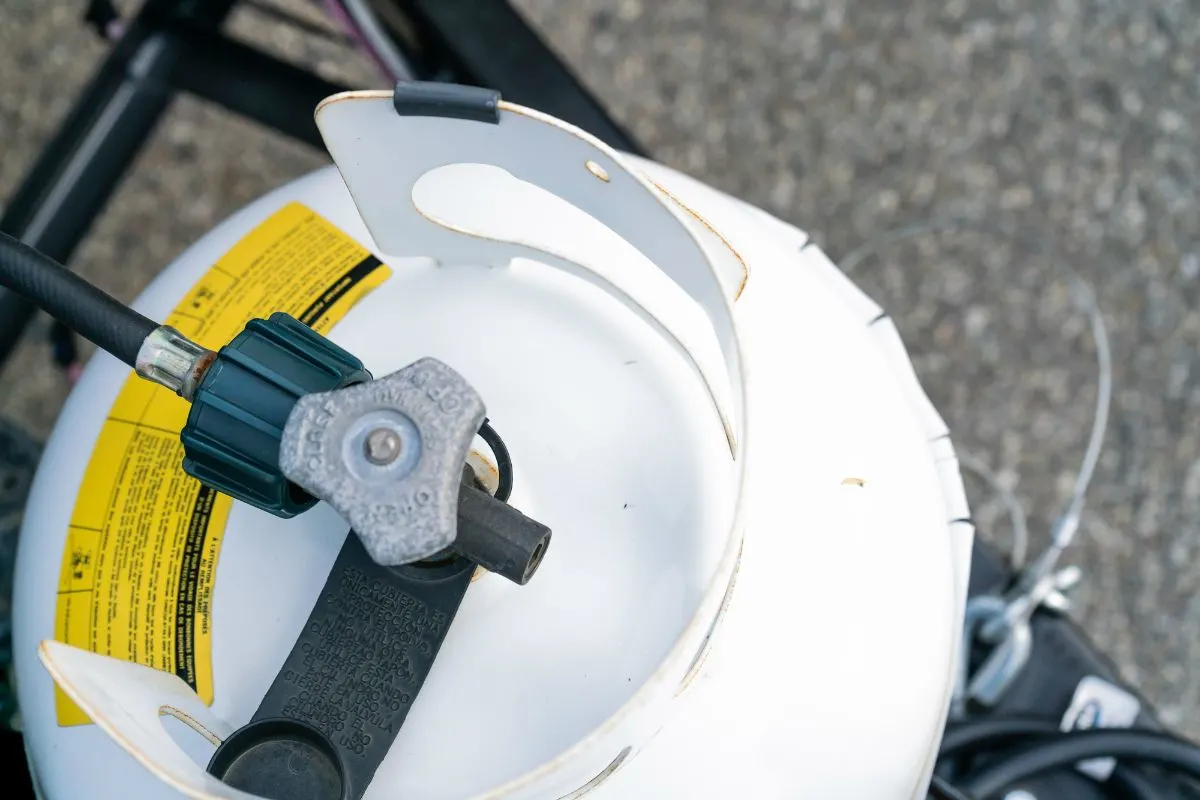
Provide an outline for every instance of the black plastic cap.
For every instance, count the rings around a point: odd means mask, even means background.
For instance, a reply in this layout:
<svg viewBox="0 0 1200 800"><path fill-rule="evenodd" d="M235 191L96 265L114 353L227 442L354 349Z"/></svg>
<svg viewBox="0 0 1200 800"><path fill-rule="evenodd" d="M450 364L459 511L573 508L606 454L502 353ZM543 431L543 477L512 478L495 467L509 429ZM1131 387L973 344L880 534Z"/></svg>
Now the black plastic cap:
<svg viewBox="0 0 1200 800"><path fill-rule="evenodd" d="M499 103L501 96L498 91L477 87L446 83L399 81L394 88L393 105L398 115L405 116L429 116L485 122L495 124L499 122Z"/></svg>

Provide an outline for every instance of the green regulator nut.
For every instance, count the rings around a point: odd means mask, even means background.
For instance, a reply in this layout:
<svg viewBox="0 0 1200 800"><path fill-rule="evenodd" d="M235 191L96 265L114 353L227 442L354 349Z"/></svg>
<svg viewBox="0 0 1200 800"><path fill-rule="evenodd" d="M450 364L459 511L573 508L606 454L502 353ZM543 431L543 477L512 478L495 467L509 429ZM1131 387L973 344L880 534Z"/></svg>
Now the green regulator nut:
<svg viewBox="0 0 1200 800"><path fill-rule="evenodd" d="M281 437L291 411L301 397L370 381L372 377L360 360L289 315L277 312L268 319L252 319L241 333L218 352L193 393L190 414L180 437L185 449L183 468L188 474L226 494L280 517L290 518L311 508L318 500L284 476L279 465Z"/></svg>

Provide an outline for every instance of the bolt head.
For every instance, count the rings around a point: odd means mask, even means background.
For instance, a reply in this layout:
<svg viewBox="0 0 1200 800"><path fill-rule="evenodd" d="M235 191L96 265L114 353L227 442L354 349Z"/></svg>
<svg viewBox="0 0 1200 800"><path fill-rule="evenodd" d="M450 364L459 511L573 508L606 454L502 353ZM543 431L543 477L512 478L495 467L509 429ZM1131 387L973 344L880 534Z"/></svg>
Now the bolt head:
<svg viewBox="0 0 1200 800"><path fill-rule="evenodd" d="M395 430L380 427L370 432L364 440L364 455L369 462L379 466L383 466L393 463L399 456L403 448L402 438Z"/></svg>

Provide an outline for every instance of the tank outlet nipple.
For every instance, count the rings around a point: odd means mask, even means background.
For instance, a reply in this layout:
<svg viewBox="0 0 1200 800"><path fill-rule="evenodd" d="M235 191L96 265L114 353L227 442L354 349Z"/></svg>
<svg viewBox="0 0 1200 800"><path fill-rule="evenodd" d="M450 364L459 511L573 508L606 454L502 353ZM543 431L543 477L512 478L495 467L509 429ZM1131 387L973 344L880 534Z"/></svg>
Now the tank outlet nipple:
<svg viewBox="0 0 1200 800"><path fill-rule="evenodd" d="M184 399L191 401L197 388L216 355L186 337L176 329L164 325L156 328L145 338L137 354L135 369L139 376L168 388Z"/></svg>
<svg viewBox="0 0 1200 800"><path fill-rule="evenodd" d="M459 489L456 538L452 550L491 572L498 574L519 585L526 585L538 569L550 544L552 533L550 528L534 519L527 517L515 508L476 487L473 481L465 479ZM465 467L463 472L475 475L470 467Z"/></svg>

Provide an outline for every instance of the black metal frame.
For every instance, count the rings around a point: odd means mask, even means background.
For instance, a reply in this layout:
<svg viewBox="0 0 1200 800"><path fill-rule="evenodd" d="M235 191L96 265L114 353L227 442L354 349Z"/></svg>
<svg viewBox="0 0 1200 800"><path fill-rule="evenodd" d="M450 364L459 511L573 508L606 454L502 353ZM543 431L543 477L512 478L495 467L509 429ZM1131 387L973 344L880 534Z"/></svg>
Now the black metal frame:
<svg viewBox="0 0 1200 800"><path fill-rule="evenodd" d="M313 146L322 147L311 113L321 99L344 88L224 35L220 29L239 0L149 0L114 47L0 217L0 228L60 261L67 263L179 91L193 94ZM642 150L504 0L389 0L415 32L413 52L407 53L420 77L496 88L507 98L561 117L628 153ZM34 308L21 297L0 288L0 368L5 363L34 316Z"/></svg>

